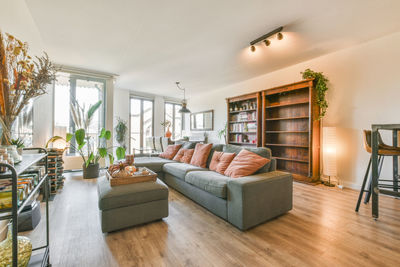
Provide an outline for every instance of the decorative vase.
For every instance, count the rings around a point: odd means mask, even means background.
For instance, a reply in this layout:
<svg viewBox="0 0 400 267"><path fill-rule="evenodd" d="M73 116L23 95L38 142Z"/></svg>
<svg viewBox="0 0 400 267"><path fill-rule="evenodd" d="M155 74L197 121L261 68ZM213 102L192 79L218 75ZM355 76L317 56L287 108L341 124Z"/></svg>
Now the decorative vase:
<svg viewBox="0 0 400 267"><path fill-rule="evenodd" d="M99 177L99 163L93 164L94 163L89 164L86 168L86 164L84 162L83 164L83 177L84 179L97 178Z"/></svg>
<svg viewBox="0 0 400 267"><path fill-rule="evenodd" d="M166 133L165 132L165 137L169 138L173 135L172 134L170 130L170 127L168 127Z"/></svg>
<svg viewBox="0 0 400 267"><path fill-rule="evenodd" d="M29 238L22 236L17 236L18 244L18 266L23 267L28 266L29 261L32 253L32 244ZM8 229L7 238L0 243L0 266L12 266L12 233L11 229L12 227L9 223Z"/></svg>

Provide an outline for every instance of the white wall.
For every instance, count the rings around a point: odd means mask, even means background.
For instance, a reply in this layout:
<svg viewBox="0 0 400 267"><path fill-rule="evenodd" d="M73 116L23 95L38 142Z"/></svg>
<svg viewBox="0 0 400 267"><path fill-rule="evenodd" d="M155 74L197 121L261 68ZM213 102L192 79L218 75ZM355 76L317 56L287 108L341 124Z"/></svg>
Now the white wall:
<svg viewBox="0 0 400 267"><path fill-rule="evenodd" d="M338 178L347 186L359 189L368 161L369 154L363 150L361 129L369 129L373 123L399 123L400 117L400 106L398 102L400 98L400 85L398 81L400 74L400 68L398 64L400 60L400 32L340 51L322 56L309 61L305 62L216 90L212 93L194 96L189 99L188 107L193 112L211 109L215 109L215 130L221 129L226 121L226 103L225 98L294 82L301 80L300 72L308 68L318 71L322 71L330 80L330 89L327 94L329 105L328 111L323 121L324 126L336 126L338 135ZM391 159L386 159L383 174L390 178ZM210 135L210 141L215 143L219 141L214 133ZM390 144L390 135L386 134L383 138Z"/></svg>

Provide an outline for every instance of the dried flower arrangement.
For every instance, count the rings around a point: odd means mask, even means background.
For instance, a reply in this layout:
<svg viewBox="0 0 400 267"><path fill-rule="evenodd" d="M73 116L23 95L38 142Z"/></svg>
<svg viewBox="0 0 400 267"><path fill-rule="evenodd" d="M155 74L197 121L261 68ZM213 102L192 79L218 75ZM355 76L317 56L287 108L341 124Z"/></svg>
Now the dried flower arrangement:
<svg viewBox="0 0 400 267"><path fill-rule="evenodd" d="M48 55L44 52L44 56L32 58L28 53L28 44L17 39L13 36L6 33L4 37L0 30L0 121L2 128L1 144L6 145L10 145L11 141L11 128L16 118L24 108L28 104L30 100L46 93L46 85L51 84L55 79L56 69L49 59Z"/></svg>

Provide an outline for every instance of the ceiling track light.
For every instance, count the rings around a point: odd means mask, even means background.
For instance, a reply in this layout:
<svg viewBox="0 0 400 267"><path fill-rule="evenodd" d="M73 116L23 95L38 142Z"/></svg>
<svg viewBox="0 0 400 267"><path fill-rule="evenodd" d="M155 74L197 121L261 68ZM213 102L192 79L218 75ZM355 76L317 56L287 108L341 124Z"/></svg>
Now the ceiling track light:
<svg viewBox="0 0 400 267"><path fill-rule="evenodd" d="M277 38L278 40L282 40L283 38L283 34L280 32L283 30L283 26L280 27L256 39L250 42L250 50L253 52L255 52L256 48L255 49L255 44L259 43L259 42L263 41L266 46L268 46L272 43L271 42L268 38L276 34L277 34Z"/></svg>

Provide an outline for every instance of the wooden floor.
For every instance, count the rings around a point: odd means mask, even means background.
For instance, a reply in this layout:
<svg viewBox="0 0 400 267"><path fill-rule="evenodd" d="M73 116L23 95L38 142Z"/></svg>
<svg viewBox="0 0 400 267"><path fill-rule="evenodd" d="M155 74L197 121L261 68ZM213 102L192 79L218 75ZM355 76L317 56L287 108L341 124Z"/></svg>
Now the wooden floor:
<svg viewBox="0 0 400 267"><path fill-rule="evenodd" d="M400 200L381 196L380 209L380 217L377 222L371 218L370 204L362 206L358 214L354 212L357 195L356 191L334 189L297 183L294 184L294 209L285 215L245 232L242 232L172 189L170 191L169 217L157 222L109 234L101 234L97 202L96 180L84 180L79 176L69 176L66 181L64 188L51 204L50 220L51 226L51 262L53 266L89 266L93 267L108 266L399 266L400 258ZM44 220L34 231L28 234L37 246L43 240Z"/></svg>

